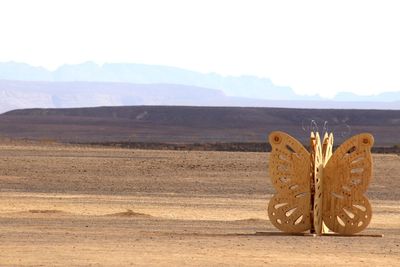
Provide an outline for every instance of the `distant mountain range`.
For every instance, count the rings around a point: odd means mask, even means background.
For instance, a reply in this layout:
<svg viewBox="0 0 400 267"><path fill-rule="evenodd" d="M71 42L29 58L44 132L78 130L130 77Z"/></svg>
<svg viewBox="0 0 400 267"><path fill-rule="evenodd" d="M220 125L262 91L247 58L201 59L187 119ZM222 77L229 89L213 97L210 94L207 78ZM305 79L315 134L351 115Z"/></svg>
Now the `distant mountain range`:
<svg viewBox="0 0 400 267"><path fill-rule="evenodd" d="M277 107L300 108L309 108L386 109L400 109L400 101L394 102L346 102L315 100L268 100L239 97L227 96L220 90L191 86L171 84L143 84L121 83L97 82L50 82L28 81L14 81L0 80L0 113L15 109L34 108L63 108L109 106L156 105L173 106L224 106L253 107Z"/></svg>
<svg viewBox="0 0 400 267"><path fill-rule="evenodd" d="M138 64L105 64L101 66L91 62L75 65L65 65L52 72L41 67L35 67L22 63L8 62L0 64L0 112L21 108L46 108L107 106L124 105L181 105L204 106L244 106L267 107L312 108L345 108L368 109L400 109L400 92L389 92L373 96L358 96L347 92L340 93L332 100L322 99L319 95L311 96L297 95L291 88L274 85L269 79L252 76L223 76L213 73L205 74L173 67Z"/></svg>

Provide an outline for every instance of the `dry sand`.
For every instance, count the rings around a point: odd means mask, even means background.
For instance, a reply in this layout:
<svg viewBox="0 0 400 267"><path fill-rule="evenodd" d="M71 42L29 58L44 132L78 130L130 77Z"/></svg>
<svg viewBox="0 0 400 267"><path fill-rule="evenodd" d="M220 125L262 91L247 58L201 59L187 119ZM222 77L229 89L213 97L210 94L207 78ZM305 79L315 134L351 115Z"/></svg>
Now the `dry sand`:
<svg viewBox="0 0 400 267"><path fill-rule="evenodd" d="M18 144L1 144L0 152L0 266L160 266L183 265L205 266L236 265L258 266L267 264L280 266L383 266L400 266L400 196L399 189L400 157L396 155L374 155L375 176L367 194L372 202L374 214L370 226L361 234L384 234L384 238L374 237L322 237L281 235L268 221L266 209L269 199L273 193L267 172L268 153L194 152L151 151L75 147L69 146Z"/></svg>

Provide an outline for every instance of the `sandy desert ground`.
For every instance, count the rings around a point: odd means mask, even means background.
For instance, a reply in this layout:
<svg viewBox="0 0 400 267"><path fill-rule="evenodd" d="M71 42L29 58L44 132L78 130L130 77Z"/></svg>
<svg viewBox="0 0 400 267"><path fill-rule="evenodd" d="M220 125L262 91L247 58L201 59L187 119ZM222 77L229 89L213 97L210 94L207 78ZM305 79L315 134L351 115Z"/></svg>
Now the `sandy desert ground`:
<svg viewBox="0 0 400 267"><path fill-rule="evenodd" d="M263 265L290 266L400 266L400 157L396 155L374 155L374 179L367 194L372 202L374 214L370 225L362 234L384 234L384 238L366 236L344 237L325 236L321 237L284 235L275 230L268 220L266 209L269 199L273 193L267 172L268 153L194 152L152 151L53 145L0 143L0 266L171 266L182 265L205 266L259 266Z"/></svg>

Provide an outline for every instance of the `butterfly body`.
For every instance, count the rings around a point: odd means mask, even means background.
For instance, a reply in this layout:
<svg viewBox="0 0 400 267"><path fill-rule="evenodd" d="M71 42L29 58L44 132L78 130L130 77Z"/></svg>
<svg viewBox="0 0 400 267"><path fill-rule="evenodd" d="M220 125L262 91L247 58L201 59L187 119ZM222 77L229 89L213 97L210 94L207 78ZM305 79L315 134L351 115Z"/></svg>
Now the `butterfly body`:
<svg viewBox="0 0 400 267"><path fill-rule="evenodd" d="M272 183L277 192L270 201L268 208L269 217L272 224L282 231L292 233L303 232L309 230L318 234L324 233L329 229L334 232L342 234L353 234L362 230L369 224L372 213L368 199L364 195L372 176L372 162L370 150L373 144L373 137L369 134L362 134L354 136L345 142L333 154L333 134L325 134L322 143L318 133L311 133L310 142L310 152L305 149L303 145L291 136L283 132L272 132L269 137L269 141L272 147L269 170Z"/></svg>

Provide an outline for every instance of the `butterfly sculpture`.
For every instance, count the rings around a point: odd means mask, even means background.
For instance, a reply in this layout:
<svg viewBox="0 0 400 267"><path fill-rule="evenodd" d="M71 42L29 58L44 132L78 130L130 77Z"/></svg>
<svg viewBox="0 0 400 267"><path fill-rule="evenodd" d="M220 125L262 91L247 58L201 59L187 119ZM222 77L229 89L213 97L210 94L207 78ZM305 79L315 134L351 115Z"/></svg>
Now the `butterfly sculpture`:
<svg viewBox="0 0 400 267"><path fill-rule="evenodd" d="M271 223L280 230L291 233L299 233L309 230L313 233L322 234L330 230L338 234L349 235L359 232L366 228L371 219L372 212L370 203L364 195L372 177L372 165L371 148L374 142L373 135L365 133L354 136L347 140L333 153L333 134L325 133L322 142L318 133L311 133L310 144L310 152L298 141L286 133L277 131L269 134L269 141L272 147L269 166L269 173L273 185L277 192L270 201L268 207L268 212Z"/></svg>

